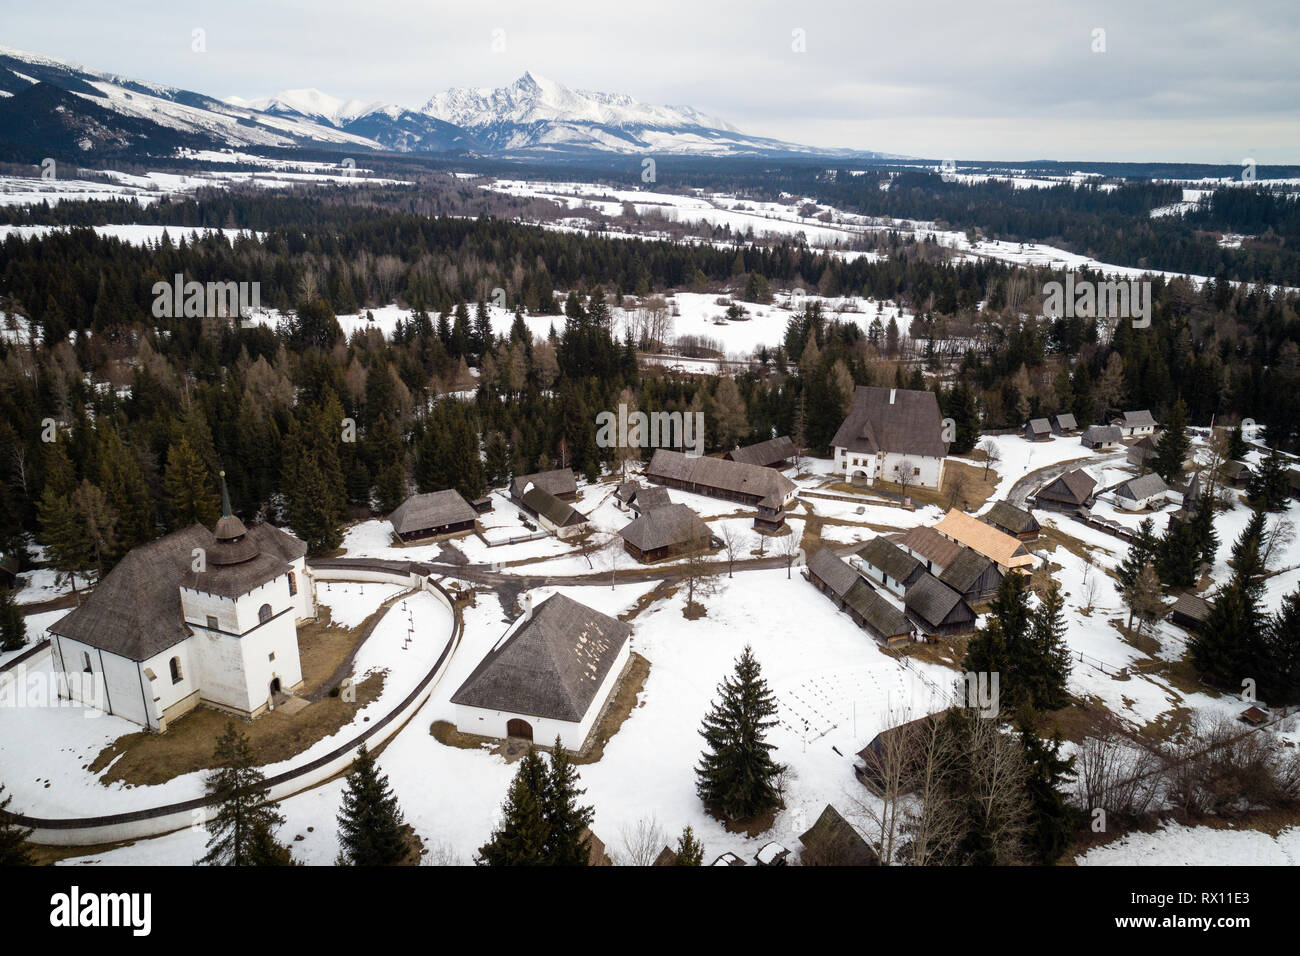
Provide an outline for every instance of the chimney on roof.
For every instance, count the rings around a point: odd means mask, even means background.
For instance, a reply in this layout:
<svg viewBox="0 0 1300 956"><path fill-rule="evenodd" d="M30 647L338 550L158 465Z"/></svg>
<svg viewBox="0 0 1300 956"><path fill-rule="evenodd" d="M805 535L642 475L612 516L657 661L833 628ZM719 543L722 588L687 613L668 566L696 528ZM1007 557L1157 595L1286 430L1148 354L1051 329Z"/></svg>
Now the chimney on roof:
<svg viewBox="0 0 1300 956"><path fill-rule="evenodd" d="M896 388L891 388L889 395L889 404L892 406L895 402Z"/></svg>
<svg viewBox="0 0 1300 956"><path fill-rule="evenodd" d="M523 612L518 623L522 625L530 620L533 612L533 601L531 593L525 593L522 602Z"/></svg>

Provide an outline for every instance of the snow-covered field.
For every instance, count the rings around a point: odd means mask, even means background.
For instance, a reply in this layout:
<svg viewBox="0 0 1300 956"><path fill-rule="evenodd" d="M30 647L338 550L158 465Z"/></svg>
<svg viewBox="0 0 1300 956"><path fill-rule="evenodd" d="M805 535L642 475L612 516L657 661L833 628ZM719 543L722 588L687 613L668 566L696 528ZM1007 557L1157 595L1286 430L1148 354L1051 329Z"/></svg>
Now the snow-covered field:
<svg viewBox="0 0 1300 956"><path fill-rule="evenodd" d="M1135 832L1076 857L1076 864L1091 866L1300 866L1300 827L1286 827L1275 837L1261 831L1248 829L1231 830L1201 826L1190 827L1171 822L1150 833Z"/></svg>
<svg viewBox="0 0 1300 956"><path fill-rule="evenodd" d="M0 676L0 761L8 793L14 797L14 807L36 816L55 817L120 812L201 796L203 773L189 773L153 787L128 787L118 782L107 786L86 769L98 753L119 737L140 732L141 728L128 720L56 698L52 657L47 654L29 667L22 665ZM401 599L388 611L355 654L352 674L359 683L370 673L387 673L381 695L358 709L349 723L290 759L263 768L268 776L299 766L334 749L366 723L399 703L432 667L451 633L452 617L446 606L425 591ZM377 607L389 588L378 584L352 584L350 593L357 605Z"/></svg>
<svg viewBox="0 0 1300 956"><path fill-rule="evenodd" d="M654 605L636 619L632 648L653 663L639 703L598 762L578 768L596 814L594 829L617 857L624 832L644 818L656 817L669 843L686 823L696 828L710 858L729 849L749 859L770 838L791 845L829 801L851 817L866 793L852 774L852 756L893 716L917 715L941 705L928 685L890 658L796 573L789 581L784 570L750 572L722 582L717 594L707 598L708 617L688 623L681 615L682 595ZM514 767L483 750L463 750L441 745L428 733L431 722L454 717L448 699L507 626L496 600L481 600L466 612L465 638L448 672L424 707L384 750L378 760L426 847L439 847L466 863L489 836ZM698 728L717 687L746 643L751 643L780 704L780 725L771 732L777 758L794 770L775 828L756 839L729 833L704 813L694 792L693 768L702 746ZM336 855L335 820L342 784L338 780L282 802L288 821L279 836L290 841L298 859L323 866ZM202 854L203 832L187 830L95 856L94 862L186 864ZM563 589L564 593L609 614L628 609L650 586L643 583ZM931 665L918 665L936 684L947 687L952 673ZM539 588L535 603L552 592Z"/></svg>

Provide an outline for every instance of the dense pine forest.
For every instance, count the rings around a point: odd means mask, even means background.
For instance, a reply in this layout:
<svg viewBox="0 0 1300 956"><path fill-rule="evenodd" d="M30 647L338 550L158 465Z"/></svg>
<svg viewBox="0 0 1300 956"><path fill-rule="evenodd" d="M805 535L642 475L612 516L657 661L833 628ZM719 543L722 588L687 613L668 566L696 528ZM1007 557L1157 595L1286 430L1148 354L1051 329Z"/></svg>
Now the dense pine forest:
<svg viewBox="0 0 1300 956"><path fill-rule="evenodd" d="M696 245L562 233L494 218L458 218L399 210L401 198L321 192L279 196L231 194L133 208L143 220L252 229L249 235L139 247L80 227L26 239L11 234L0 246L0 310L6 314L0 365L0 544L23 555L24 533L35 533L59 567L104 572L132 546L216 513L216 472L224 469L239 512L289 522L317 554L336 548L347 516L391 510L408 492L454 487L472 497L516 474L560 464L595 478L619 462L594 441L594 415L621 402L644 409L705 411L709 451L789 433L815 454L824 454L857 384L894 384L933 389L959 429L955 452L971 449L981 428L1015 427L1028 416L1073 410L1083 426L1123 408L1150 407L1159 418L1182 399L1190 424L1207 424L1213 415L1246 415L1267 426L1268 441L1293 448L1300 437L1300 319L1296 295L1228 283L1155 282L1150 328L1078 318L1043 319L1038 289L1061 274L986 261L953 263L935 244L889 234L876 258L840 259L797 243ZM672 308L664 293L705 290L761 303L794 289L899 303L917 317L904 329L892 320L847 321L812 302L735 377L680 374L638 364L637 351L667 344L615 321L614 309L648 312ZM153 286L179 274L187 280L260 283L261 305L282 310L288 319L276 329L224 319L155 318ZM335 317L393 302L411 311L389 340L371 330L345 338ZM92 202L21 214L79 223L120 220L123 209ZM507 333L491 329L488 301L517 313ZM552 316L549 335L530 334L524 315ZM1232 216L1268 215L1249 205Z"/></svg>

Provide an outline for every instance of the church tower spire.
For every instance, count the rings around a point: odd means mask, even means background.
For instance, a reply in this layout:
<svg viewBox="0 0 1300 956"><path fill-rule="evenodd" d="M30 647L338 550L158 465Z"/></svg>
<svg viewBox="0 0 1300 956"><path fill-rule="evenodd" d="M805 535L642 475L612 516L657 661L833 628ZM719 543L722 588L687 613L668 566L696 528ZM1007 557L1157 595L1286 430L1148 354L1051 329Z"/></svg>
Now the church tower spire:
<svg viewBox="0 0 1300 956"><path fill-rule="evenodd" d="M216 541L210 551L208 560L212 565L223 566L243 563L257 557L260 551L255 542L248 536L246 527L238 517L234 516L230 503L224 470L219 473L222 504L222 514L218 521L214 530Z"/></svg>

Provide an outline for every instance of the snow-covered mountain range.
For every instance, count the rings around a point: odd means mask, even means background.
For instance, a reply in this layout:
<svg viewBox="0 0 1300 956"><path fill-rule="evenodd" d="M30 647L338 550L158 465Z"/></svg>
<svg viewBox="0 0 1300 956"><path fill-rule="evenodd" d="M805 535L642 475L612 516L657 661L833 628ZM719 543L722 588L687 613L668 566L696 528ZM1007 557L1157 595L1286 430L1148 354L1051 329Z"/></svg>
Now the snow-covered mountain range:
<svg viewBox="0 0 1300 956"><path fill-rule="evenodd" d="M528 72L507 87L496 89L453 88L434 95L418 110L391 104L342 98L313 89L294 89L255 99L214 97L89 70L57 59L0 47L0 154L43 149L57 151L169 154L180 148L323 147L341 150L572 156L593 153L622 153L721 156L800 154L876 158L879 154L815 148L743 133L728 122L687 106L657 106L642 103L627 95L578 90Z"/></svg>

